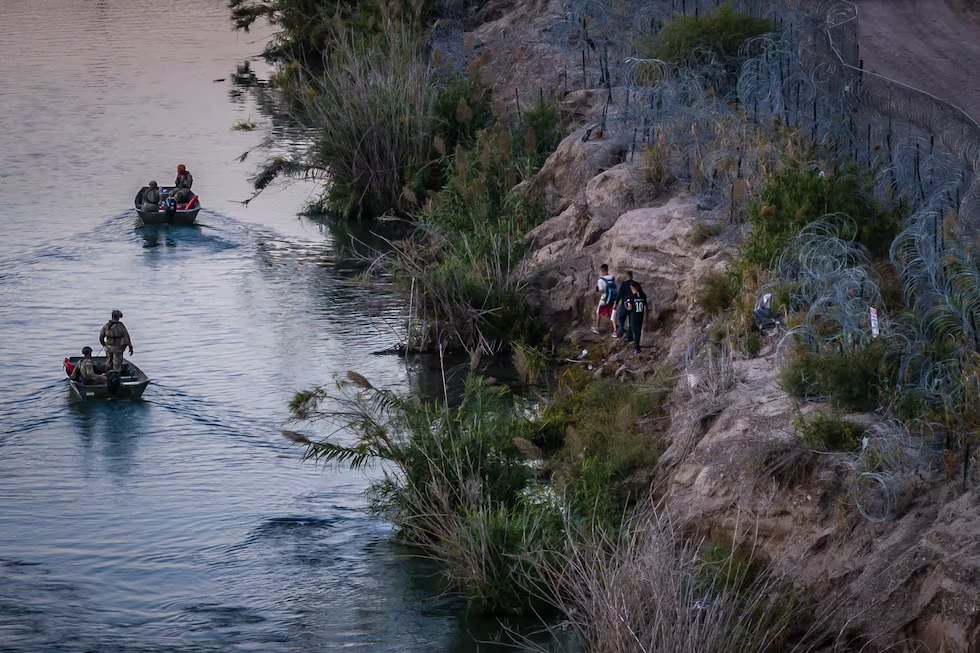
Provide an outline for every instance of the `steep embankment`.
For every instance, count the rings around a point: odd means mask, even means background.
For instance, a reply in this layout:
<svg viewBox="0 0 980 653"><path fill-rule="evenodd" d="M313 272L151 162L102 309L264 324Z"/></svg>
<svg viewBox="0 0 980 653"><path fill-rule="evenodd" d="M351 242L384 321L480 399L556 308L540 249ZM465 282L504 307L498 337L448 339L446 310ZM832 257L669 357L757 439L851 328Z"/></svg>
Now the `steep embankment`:
<svg viewBox="0 0 980 653"><path fill-rule="evenodd" d="M611 341L609 358L594 369L595 375L642 381L665 360L682 370L672 401L667 446L657 468L655 490L674 513L715 534L760 546L791 581L808 589L829 650L913 649L920 641L932 651L980 652L980 492L966 489L937 449L898 423L870 414L847 416L868 428L862 450L852 453L820 452L802 443L795 421L821 407L792 400L779 385L777 365L778 336L767 336L757 357L732 352L716 360L696 355L707 337L709 323L696 301L697 280L733 260L741 231L734 225L707 239L694 234L706 217L693 194L651 183L640 154L631 154L631 133L617 133L612 125L601 137L584 140L585 130L572 132L524 190L544 197L551 218L527 234L536 305L558 332L602 350L606 345L587 331L595 300L594 286L600 263L608 263L617 275L632 269L656 306L647 327L643 354L636 356L620 341ZM862 54L867 67L956 102L976 117L980 114L980 87L972 72L980 61L980 32L939 0L860 1ZM560 6L538 2L512 14L504 12L473 30L475 50L494 54L490 69L498 99L513 101L515 88L563 89L567 63L548 42ZM597 120L606 93L581 89L564 95L561 108L581 125ZM902 473L877 476L864 451L888 451L889 463Z"/></svg>
<svg viewBox="0 0 980 653"><path fill-rule="evenodd" d="M761 548L791 580L812 592L815 613L828 633L837 633L838 644L867 643L872 651L908 639L922 641L933 651L975 651L980 639L980 521L976 491L967 492L946 477L941 456L895 422L882 422L873 415L850 416L870 426L869 438L901 443L895 459L906 472L900 485L862 474L862 454L816 453L803 445L793 423L796 414L816 411L817 405L800 406L779 387L776 360L777 335L766 338L759 358L736 354L730 360L702 361L685 356L704 340L706 324L694 297L697 279L732 259L734 233L723 233L700 244L691 235L702 216L693 197L683 192L666 193L644 180L641 163L628 160L621 135L611 133L585 143L579 130L566 139L530 186L544 193L555 216L527 235L534 248L530 260L546 315L584 343L597 340L584 329L592 310L598 262L608 262L615 272L632 269L657 305L659 316L650 325L644 355L636 356L623 344L614 344L609 359L595 370L595 374L642 381L660 361L668 360L684 371L672 402L668 447L659 464L657 488L675 514L718 536L736 538Z"/></svg>
<svg viewBox="0 0 980 653"><path fill-rule="evenodd" d="M976 120L980 121L980 78L976 73L980 66L980 5L971 0L953 0L948 4L942 0L858 0L857 5L860 16L860 50L866 69L915 87L957 105Z"/></svg>

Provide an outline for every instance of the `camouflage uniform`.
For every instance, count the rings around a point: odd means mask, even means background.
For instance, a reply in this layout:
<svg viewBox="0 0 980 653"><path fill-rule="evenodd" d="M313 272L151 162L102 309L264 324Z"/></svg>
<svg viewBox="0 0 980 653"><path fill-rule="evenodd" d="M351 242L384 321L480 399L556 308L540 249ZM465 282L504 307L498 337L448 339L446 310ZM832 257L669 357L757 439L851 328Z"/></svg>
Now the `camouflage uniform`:
<svg viewBox="0 0 980 653"><path fill-rule="evenodd" d="M85 384L93 385L106 383L106 376L95 372L94 361L90 358L83 358L76 366L73 375L73 377Z"/></svg>
<svg viewBox="0 0 980 653"><path fill-rule="evenodd" d="M148 188L143 194L143 200L142 211L159 211L160 193L159 188Z"/></svg>
<svg viewBox="0 0 980 653"><path fill-rule="evenodd" d="M192 185L193 181L193 177L189 171L186 170L182 172L179 172L175 180L174 186L178 189L183 188L190 189Z"/></svg>
<svg viewBox="0 0 980 653"><path fill-rule="evenodd" d="M100 343L104 346L107 357L106 368L107 370L111 368L120 373L123 371L123 352L126 347L132 347L131 341L128 331L123 323L114 319L108 322L102 329L99 337Z"/></svg>
<svg viewBox="0 0 980 653"><path fill-rule="evenodd" d="M172 195L178 204L185 204L193 197L193 193L189 188L176 188Z"/></svg>

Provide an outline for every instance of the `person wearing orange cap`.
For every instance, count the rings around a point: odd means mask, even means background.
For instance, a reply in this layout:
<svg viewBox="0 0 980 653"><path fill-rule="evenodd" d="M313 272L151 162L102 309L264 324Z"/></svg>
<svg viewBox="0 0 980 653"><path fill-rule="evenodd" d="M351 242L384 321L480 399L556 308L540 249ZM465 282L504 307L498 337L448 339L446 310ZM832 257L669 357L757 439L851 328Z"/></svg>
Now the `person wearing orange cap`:
<svg viewBox="0 0 980 653"><path fill-rule="evenodd" d="M174 185L176 190L183 189L190 189L193 182L193 177L184 164L177 165L177 176Z"/></svg>

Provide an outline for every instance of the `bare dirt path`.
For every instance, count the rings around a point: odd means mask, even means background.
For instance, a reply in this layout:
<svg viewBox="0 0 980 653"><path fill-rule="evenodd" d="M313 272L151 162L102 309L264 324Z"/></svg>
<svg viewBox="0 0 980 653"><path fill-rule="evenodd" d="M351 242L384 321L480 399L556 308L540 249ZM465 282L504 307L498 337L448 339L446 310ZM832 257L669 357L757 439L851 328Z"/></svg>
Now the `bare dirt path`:
<svg viewBox="0 0 980 653"><path fill-rule="evenodd" d="M910 85L957 105L976 120L980 121L980 26L974 14L952 8L943 0L856 0L859 13L860 50L866 69ZM960 7L970 3L959 0Z"/></svg>

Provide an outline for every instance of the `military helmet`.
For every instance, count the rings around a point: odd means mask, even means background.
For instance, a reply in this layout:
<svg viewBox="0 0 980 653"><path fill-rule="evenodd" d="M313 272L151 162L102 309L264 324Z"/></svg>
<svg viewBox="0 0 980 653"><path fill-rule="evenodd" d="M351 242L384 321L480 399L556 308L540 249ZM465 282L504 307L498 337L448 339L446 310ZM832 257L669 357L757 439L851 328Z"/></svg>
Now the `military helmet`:
<svg viewBox="0 0 980 653"><path fill-rule="evenodd" d="M123 314L121 310L116 309L111 312L111 317L115 319L123 318Z"/></svg>
<svg viewBox="0 0 980 653"><path fill-rule="evenodd" d="M92 354L92 348L88 346L86 346L82 348L82 355L84 356L88 356Z"/></svg>
<svg viewBox="0 0 980 653"><path fill-rule="evenodd" d="M158 187L158 185L156 181L150 181L148 185L149 188L154 189Z"/></svg>

